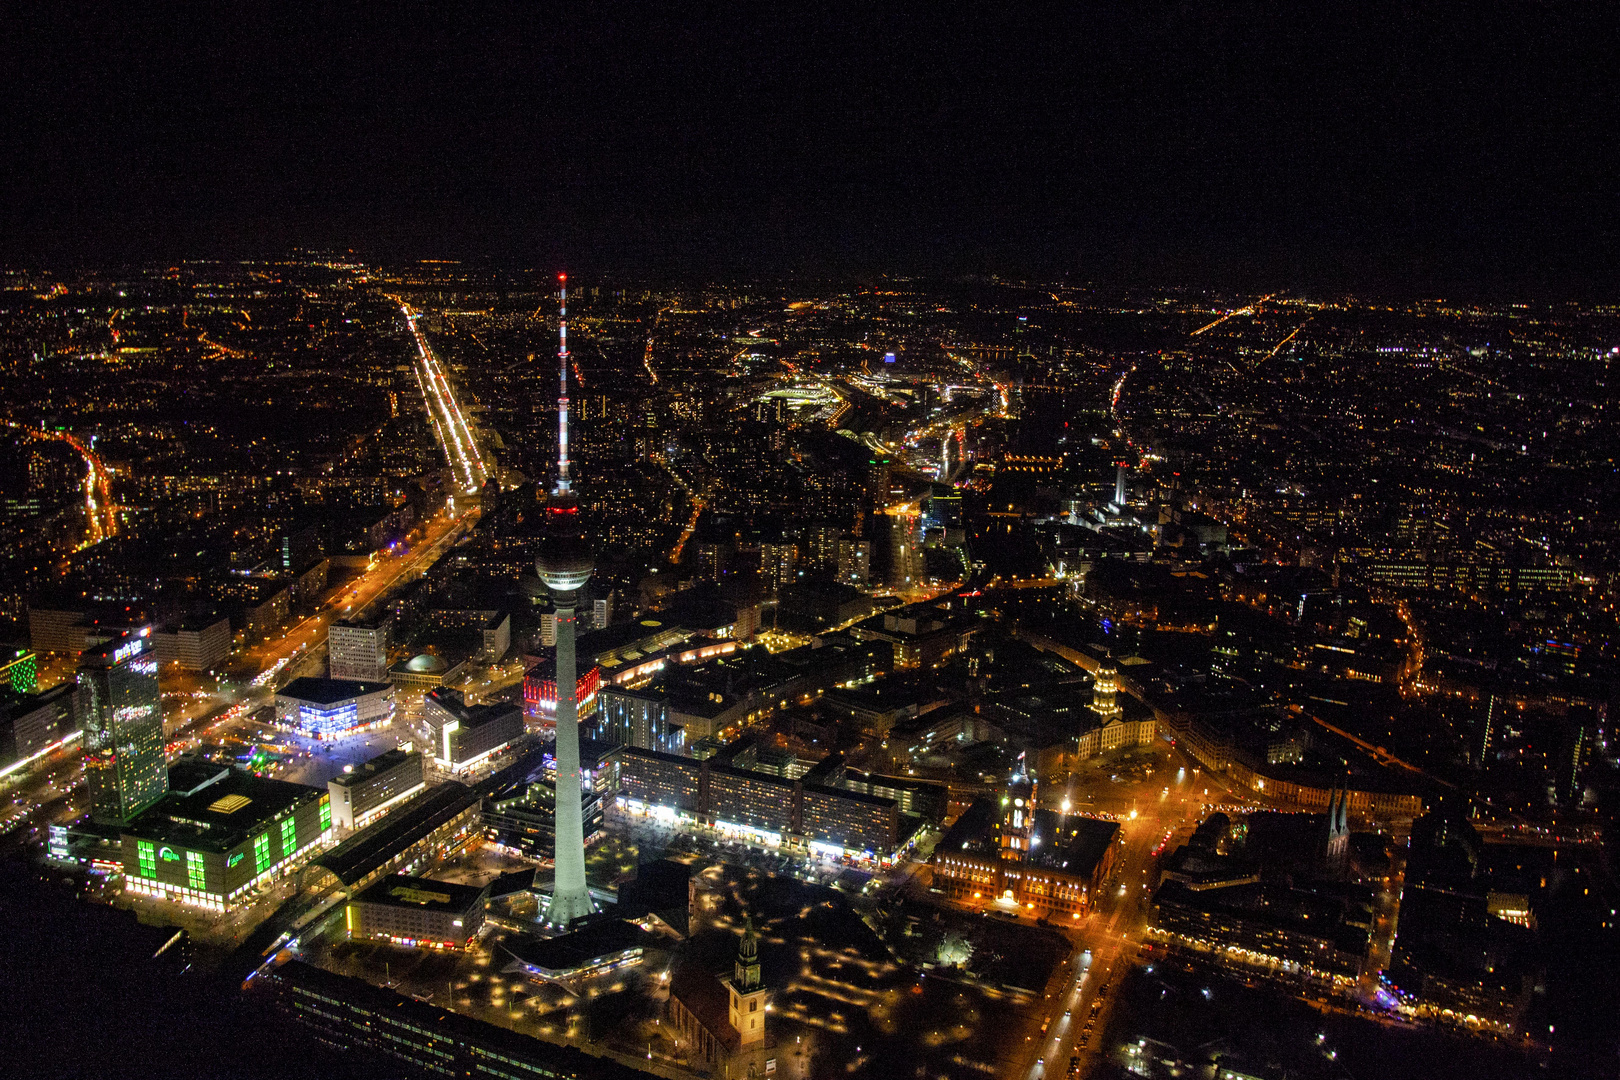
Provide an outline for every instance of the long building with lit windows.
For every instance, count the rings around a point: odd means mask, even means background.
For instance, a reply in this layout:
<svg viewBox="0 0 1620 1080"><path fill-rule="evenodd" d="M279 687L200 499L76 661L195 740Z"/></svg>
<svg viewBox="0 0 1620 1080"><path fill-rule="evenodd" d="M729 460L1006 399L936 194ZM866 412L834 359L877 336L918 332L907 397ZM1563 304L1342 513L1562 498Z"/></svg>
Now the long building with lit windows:
<svg viewBox="0 0 1620 1080"><path fill-rule="evenodd" d="M673 823L685 821L736 834L763 844L805 848L826 855L887 861L916 836L924 818L902 814L898 799L844 786L841 754L794 778L737 766L726 753L702 760L625 746L620 750L621 807L628 813Z"/></svg>
<svg viewBox="0 0 1620 1080"><path fill-rule="evenodd" d="M27 767L78 738L80 733L76 701L77 689L74 683L68 682L39 693L18 692L0 685L0 778Z"/></svg>
<svg viewBox="0 0 1620 1080"><path fill-rule="evenodd" d="M169 793L125 826L120 840L125 889L223 913L247 901L255 887L288 874L326 846L332 836L330 800L325 790L257 776L228 766L186 761L168 770Z"/></svg>
<svg viewBox="0 0 1620 1080"><path fill-rule="evenodd" d="M495 1080L644 1080L650 1074L569 1046L561 1046L428 1004L354 978L329 972L296 959L268 970L264 978L254 980L254 990L269 994L288 1015L315 1029L325 1041L346 1049L365 1049L390 1056L440 1075Z"/></svg>

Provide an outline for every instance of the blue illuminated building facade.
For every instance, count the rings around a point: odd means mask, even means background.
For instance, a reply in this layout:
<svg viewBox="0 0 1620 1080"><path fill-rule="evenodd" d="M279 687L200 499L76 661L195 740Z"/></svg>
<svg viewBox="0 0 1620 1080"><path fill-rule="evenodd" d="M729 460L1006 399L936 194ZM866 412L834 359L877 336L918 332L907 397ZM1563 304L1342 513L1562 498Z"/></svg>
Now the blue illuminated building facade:
<svg viewBox="0 0 1620 1080"><path fill-rule="evenodd" d="M306 677L297 679L278 692L276 699L277 724L308 736L324 740L335 739L385 726L392 721L394 710L394 692L391 683Z"/></svg>

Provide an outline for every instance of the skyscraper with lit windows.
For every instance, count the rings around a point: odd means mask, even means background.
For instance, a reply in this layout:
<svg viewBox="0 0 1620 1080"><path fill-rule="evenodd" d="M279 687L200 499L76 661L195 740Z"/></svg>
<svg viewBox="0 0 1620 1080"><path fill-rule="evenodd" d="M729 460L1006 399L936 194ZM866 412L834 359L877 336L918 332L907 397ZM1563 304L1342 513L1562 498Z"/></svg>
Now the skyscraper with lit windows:
<svg viewBox="0 0 1620 1080"><path fill-rule="evenodd" d="M156 652L145 633L128 634L82 652L78 673L80 721L83 732L84 758L93 819L108 824L125 823L163 797L169 790Z"/></svg>

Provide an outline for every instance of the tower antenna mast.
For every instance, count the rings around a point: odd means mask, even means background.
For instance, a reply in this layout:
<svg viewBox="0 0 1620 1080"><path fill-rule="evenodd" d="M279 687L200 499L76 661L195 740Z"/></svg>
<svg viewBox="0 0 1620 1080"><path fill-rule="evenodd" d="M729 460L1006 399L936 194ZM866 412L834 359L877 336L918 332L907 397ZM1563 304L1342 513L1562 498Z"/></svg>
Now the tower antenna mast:
<svg viewBox="0 0 1620 1080"><path fill-rule="evenodd" d="M565 494L571 491L568 446L568 415L569 411L568 380L569 355L567 341L567 274L562 272L559 276L560 288L559 348L559 416L558 467L556 490L558 494Z"/></svg>

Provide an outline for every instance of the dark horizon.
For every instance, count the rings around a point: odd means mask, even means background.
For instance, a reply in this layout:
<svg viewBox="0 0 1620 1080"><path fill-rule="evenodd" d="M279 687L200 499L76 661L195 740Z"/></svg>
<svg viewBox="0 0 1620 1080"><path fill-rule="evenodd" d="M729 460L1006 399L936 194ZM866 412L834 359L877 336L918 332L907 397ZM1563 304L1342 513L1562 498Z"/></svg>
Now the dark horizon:
<svg viewBox="0 0 1620 1080"><path fill-rule="evenodd" d="M808 17L710 8L650 13L626 6L541 14L520 8L331 16L250 8L183 23L119 14L86 21L52 8L12 18L0 50L7 71L6 176L0 183L0 262L12 266L259 257L299 247L353 247L366 259L458 258L651 274L981 273L1220 286L1600 295L1613 290L1618 150L1600 118L1620 113L1620 96L1604 64L1616 24L1609 9L1506 4L1349 9L1286 16L1259 5L1179 6L1140 16L1002 13L976 20L851 10Z"/></svg>

